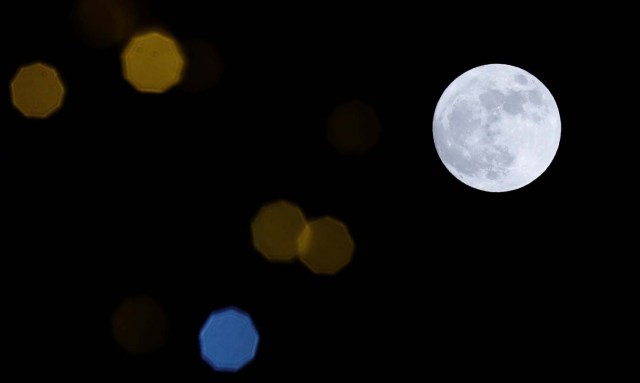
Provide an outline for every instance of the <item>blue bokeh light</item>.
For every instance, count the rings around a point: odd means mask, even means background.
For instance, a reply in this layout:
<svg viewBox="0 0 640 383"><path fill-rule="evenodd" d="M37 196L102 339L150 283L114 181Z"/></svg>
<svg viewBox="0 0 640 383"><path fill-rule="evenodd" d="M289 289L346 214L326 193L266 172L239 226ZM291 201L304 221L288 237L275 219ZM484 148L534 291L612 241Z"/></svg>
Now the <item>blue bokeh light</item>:
<svg viewBox="0 0 640 383"><path fill-rule="evenodd" d="M202 358L216 371L235 372L239 370L254 359L258 347L259 335L249 315L245 312L235 307L228 307L211 313L200 332L199 339Z"/></svg>

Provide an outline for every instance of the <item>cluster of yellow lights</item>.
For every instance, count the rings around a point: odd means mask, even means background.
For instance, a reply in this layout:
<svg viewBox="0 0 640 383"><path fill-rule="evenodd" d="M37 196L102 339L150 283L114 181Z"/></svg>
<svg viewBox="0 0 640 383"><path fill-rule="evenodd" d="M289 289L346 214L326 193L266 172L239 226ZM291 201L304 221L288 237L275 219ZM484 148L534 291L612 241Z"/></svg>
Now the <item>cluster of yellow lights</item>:
<svg viewBox="0 0 640 383"><path fill-rule="evenodd" d="M182 79L184 63L184 57L179 44L175 39L161 32L153 31L136 35L129 41L122 54L122 65L125 79L137 90L144 93L163 93L178 84Z"/></svg>
<svg viewBox="0 0 640 383"><path fill-rule="evenodd" d="M56 70L52 67L40 62L20 67L11 83L11 95L13 104L25 117L45 119L49 117L61 108L64 99L65 89L63 84Z"/></svg>
<svg viewBox="0 0 640 383"><path fill-rule="evenodd" d="M144 295L139 295L126 298L121 302L112 315L112 330L113 336L117 344L128 353L133 354L141 354L155 351L165 343L168 335L168 320L165 312L161 304L151 297Z"/></svg>
<svg viewBox="0 0 640 383"><path fill-rule="evenodd" d="M346 154L362 154L370 150L375 147L379 140L381 131L381 124L377 114L373 108L368 104L359 100L354 100L338 105L331 113L327 121L327 127L328 139L331 145L339 151Z"/></svg>
<svg viewBox="0 0 640 383"><path fill-rule="evenodd" d="M219 80L223 67L221 56L216 47L204 41L195 41L184 45L190 59L188 66L182 47L176 39L160 31L151 31L134 35L136 15L128 0L78 0L75 17L76 25L85 41L97 46L112 46L128 41L121 54L123 77L138 91L144 93L164 93L184 81L183 88L189 91L202 91L212 86ZM330 216L308 220L299 206L282 199L261 207L251 224L253 244L257 251L271 262L288 263L299 259L311 272L321 275L334 275L351 263L355 247L352 236L344 223ZM116 343L129 354L141 354L155 351L166 343L169 325L165 310L159 302L145 294L125 298L113 312L111 319L112 334ZM65 88L56 69L45 63L37 62L19 68L10 84L12 103L21 114L28 118L46 119L63 107ZM373 108L364 102L356 100L339 105L330 115L327 123L328 141L340 152L352 154L364 153L376 146L380 135L380 122Z"/></svg>
<svg viewBox="0 0 640 383"><path fill-rule="evenodd" d="M354 250L354 243L350 233L345 224L332 217L323 217L318 219L307 221L302 211L298 206L287 201L281 200L263 206L252 221L251 228L254 247L268 260L274 262L290 262L298 259L314 273L324 275L333 275L350 263Z"/></svg>
<svg viewBox="0 0 640 383"><path fill-rule="evenodd" d="M214 45L202 40L188 41L186 48L191 60L189 67L180 43L168 34L160 31L149 31L132 36L121 53L123 76L137 91L144 93L163 93L183 82L183 89L189 91L202 91L212 86L219 80L223 65L220 53ZM13 104L25 117L45 119L49 117L62 107L65 94L65 88L56 70L47 64L39 62L19 68L11 83L11 95ZM83 37L96 45L106 46L115 44L130 36L135 24L133 19L135 15L127 0L79 0L76 10L76 23Z"/></svg>

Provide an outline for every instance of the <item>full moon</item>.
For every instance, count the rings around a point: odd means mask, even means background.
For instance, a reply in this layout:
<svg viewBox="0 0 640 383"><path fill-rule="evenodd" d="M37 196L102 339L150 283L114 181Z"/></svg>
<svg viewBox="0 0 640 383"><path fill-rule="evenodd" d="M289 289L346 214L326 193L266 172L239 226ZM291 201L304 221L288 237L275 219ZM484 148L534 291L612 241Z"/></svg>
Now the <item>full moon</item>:
<svg viewBox="0 0 640 383"><path fill-rule="evenodd" d="M503 192L518 189L534 181L548 168L558 150L561 131L561 123L558 107L549 90L533 75L517 67L501 64L491 64L474 68L462 74L447 87L436 106L433 121L433 136L438 155L451 174L468 186L488 192Z"/></svg>

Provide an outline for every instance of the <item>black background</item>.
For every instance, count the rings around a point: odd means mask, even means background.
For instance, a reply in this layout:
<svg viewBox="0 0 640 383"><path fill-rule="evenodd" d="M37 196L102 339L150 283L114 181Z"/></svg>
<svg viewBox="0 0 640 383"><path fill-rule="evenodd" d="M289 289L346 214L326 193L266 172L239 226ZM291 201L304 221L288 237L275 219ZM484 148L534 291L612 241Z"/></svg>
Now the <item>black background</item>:
<svg viewBox="0 0 640 383"><path fill-rule="evenodd" d="M583 111L590 107L579 99L586 93L580 74L587 57L597 56L596 31L577 14L572 28L554 7L449 6L282 6L238 7L198 1L147 2L146 21L164 26L180 39L204 38L219 46L226 68L218 85L203 93L188 93L175 89L161 96L136 93L121 76L119 48L99 49L81 43L71 23L72 2L4 2L0 85L0 149L5 209L18 213L5 234L3 281L5 342L9 369L31 376L117 380L169 378L193 381L252 381L270 379L404 377L495 377L544 376L559 369L562 375L595 369L583 358L594 339L586 337L584 308L598 291L584 271L594 266L574 245L587 237L595 207L583 208L587 169L597 168L599 162L587 149L595 140ZM539 78L553 93L563 118L560 149L548 170L528 187L507 193L485 193L466 187L449 174L438 158L432 141L431 120L440 94L453 79L470 68L492 62L519 66ZM317 277L300 265L270 265L252 248L249 223L262 204L284 197L300 205L308 216L334 215L348 224L357 246L353 262L335 277ZM257 358L237 375L215 373L199 359L197 335L210 310L233 304L250 312L262 336ZM168 343L155 354L133 357L120 350L110 336L110 315L123 297L147 293L165 305L171 325ZM24 119L12 106L7 86L18 67L38 59L58 68L67 90L64 108L45 121ZM338 154L326 141L325 121L334 106L357 97L377 110L383 129L379 146L364 156Z"/></svg>

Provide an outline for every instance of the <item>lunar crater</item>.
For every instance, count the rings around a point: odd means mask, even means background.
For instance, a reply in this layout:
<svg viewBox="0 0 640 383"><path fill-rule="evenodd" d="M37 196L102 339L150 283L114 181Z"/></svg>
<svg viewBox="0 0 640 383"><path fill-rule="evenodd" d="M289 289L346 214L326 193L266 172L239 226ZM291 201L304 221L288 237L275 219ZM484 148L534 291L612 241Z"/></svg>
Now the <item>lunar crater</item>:
<svg viewBox="0 0 640 383"><path fill-rule="evenodd" d="M437 105L433 121L433 133L437 152L446 168L457 178L467 185L481 190L497 192L514 190L531 182L542 174L553 160L559 144L560 134L560 119L557 106L549 90L531 74L519 68L501 64L493 64L475 68L458 77L444 92Z"/></svg>

